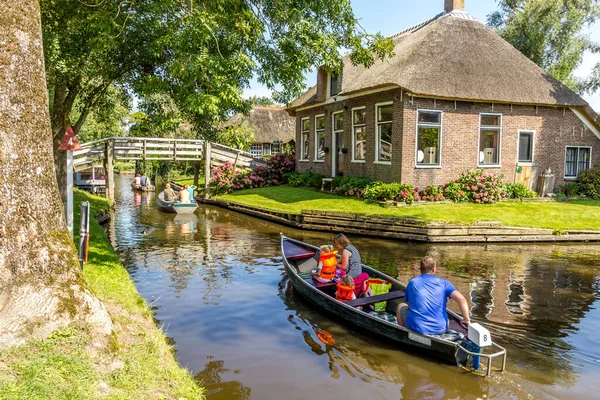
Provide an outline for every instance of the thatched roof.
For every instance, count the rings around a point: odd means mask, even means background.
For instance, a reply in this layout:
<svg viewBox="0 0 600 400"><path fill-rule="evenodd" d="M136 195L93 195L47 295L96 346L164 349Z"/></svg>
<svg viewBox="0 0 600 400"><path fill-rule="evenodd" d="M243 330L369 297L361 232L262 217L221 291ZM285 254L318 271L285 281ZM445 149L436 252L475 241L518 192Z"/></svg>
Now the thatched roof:
<svg viewBox="0 0 600 400"><path fill-rule="evenodd" d="M241 126L250 127L254 132L254 143L270 143L277 140L287 143L295 139L295 118L289 116L284 108L274 107L264 107L254 106L248 115L241 114L236 114L226 121L223 127L236 126Z"/></svg>
<svg viewBox="0 0 600 400"><path fill-rule="evenodd" d="M395 57L385 61L378 61L369 69L359 66L353 66L346 56L344 60L341 96L362 91L390 85L400 87L415 95L454 99L522 104L557 105L584 107L588 104L578 95L548 74L493 31L462 10L455 10L448 13L442 13L422 23L393 36ZM318 92L312 88L307 92L289 106L290 113L300 106L316 101L312 97Z"/></svg>

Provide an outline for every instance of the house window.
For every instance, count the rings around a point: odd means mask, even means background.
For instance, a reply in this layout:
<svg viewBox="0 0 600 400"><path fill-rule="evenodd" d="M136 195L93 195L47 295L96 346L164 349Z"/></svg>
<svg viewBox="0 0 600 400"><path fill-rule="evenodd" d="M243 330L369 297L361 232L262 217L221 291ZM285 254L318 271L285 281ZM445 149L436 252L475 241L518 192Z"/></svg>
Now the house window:
<svg viewBox="0 0 600 400"><path fill-rule="evenodd" d="M533 162L533 150L534 132L530 131L519 131L518 156L518 162L531 163Z"/></svg>
<svg viewBox="0 0 600 400"><path fill-rule="evenodd" d="M330 89L330 96L335 96L339 94L341 90L341 82L342 84L341 74L333 73L329 73L330 79L329 85Z"/></svg>
<svg viewBox="0 0 600 400"><path fill-rule="evenodd" d="M490 165L500 165L501 127L501 115L497 114L481 114L480 117L479 160L479 165L483 166Z"/></svg>
<svg viewBox="0 0 600 400"><path fill-rule="evenodd" d="M364 107L360 109L352 109L353 133L353 148L352 161L365 161L366 131L366 110Z"/></svg>
<svg viewBox="0 0 600 400"><path fill-rule="evenodd" d="M315 117L315 152L314 161L320 161L324 160L325 152L324 154L325 140L325 117L322 115Z"/></svg>
<svg viewBox="0 0 600 400"><path fill-rule="evenodd" d="M376 143L377 151L377 161L384 162L391 162L392 158L392 132L393 110L393 103L376 105L377 133Z"/></svg>
<svg viewBox="0 0 600 400"><path fill-rule="evenodd" d="M281 149L282 145L281 143L273 143L271 146L271 150L272 154L277 154L281 153Z"/></svg>
<svg viewBox="0 0 600 400"><path fill-rule="evenodd" d="M310 119L306 118L301 120L301 144L300 142L301 150L301 160L308 161L309 157L309 120Z"/></svg>
<svg viewBox="0 0 600 400"><path fill-rule="evenodd" d="M263 143L263 153L264 155L268 155L272 154L271 149L271 144L269 143Z"/></svg>
<svg viewBox="0 0 600 400"><path fill-rule="evenodd" d="M259 143L255 143L250 146L250 152L252 156L253 157L258 158L262 157L262 154L263 144Z"/></svg>
<svg viewBox="0 0 600 400"><path fill-rule="evenodd" d="M417 166L439 166L441 161L441 130L442 112L430 110L418 110L417 121Z"/></svg>
<svg viewBox="0 0 600 400"><path fill-rule="evenodd" d="M576 178L578 174L590 168L591 156L591 147L575 147L567 146L566 150L565 167L565 178Z"/></svg>

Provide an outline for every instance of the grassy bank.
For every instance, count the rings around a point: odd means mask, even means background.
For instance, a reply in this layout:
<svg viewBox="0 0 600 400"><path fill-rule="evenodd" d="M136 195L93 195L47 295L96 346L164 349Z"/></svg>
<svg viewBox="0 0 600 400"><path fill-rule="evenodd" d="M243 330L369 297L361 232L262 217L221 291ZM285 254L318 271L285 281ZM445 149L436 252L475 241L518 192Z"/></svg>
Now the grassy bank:
<svg viewBox="0 0 600 400"><path fill-rule="evenodd" d="M194 180L193 176L191 177L183 177L175 180L173 181L181 185L187 184L188 185L192 185L194 184ZM198 182L198 188L202 188L204 185L204 177L200 176Z"/></svg>
<svg viewBox="0 0 600 400"><path fill-rule="evenodd" d="M462 204L444 203L427 203L403 207L384 208L377 204L369 203L353 198L337 196L306 189L287 186L277 186L257 189L244 190L217 197L218 199L256 206L275 211L300 214L302 210L334 211L416 218L425 220L461 224L469 224L482 221L498 221L507 226L538 228L545 228L557 230L574 229L600 229L600 201L586 200L577 200L565 202L505 201L493 204L482 204L466 203Z"/></svg>
<svg viewBox="0 0 600 400"><path fill-rule="evenodd" d="M198 387L189 373L178 365L162 331L155 326L150 309L133 284L126 269L121 265L103 230L96 221L95 216L108 205L105 199L76 190L75 209L78 214L80 201L90 201L92 206L89 263L85 265L84 275L89 287L103 302L111 315L114 325L113 335L109 348L93 348L94 341L85 325L76 325L56 332L47 339L33 342L4 352L0 355L0 399L84 399L94 398L117 399L203 399L203 390ZM77 233L80 216L76 215L74 227Z"/></svg>

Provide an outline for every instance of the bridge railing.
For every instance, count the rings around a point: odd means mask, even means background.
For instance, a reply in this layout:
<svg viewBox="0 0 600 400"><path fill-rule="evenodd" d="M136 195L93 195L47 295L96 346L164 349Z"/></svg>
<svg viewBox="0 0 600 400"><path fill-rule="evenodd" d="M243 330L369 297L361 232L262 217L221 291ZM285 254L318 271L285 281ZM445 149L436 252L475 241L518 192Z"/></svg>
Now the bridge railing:
<svg viewBox="0 0 600 400"><path fill-rule="evenodd" d="M112 141L113 159L126 161L147 160L192 161L204 160L206 140L155 138L131 137L111 137L82 144L82 149L74 152L74 165L77 170L96 164L105 158L107 142ZM255 168L265 164L264 160L255 158L248 152L232 148L216 143L211 143L211 149L210 156L211 160L222 163L228 161L240 167Z"/></svg>

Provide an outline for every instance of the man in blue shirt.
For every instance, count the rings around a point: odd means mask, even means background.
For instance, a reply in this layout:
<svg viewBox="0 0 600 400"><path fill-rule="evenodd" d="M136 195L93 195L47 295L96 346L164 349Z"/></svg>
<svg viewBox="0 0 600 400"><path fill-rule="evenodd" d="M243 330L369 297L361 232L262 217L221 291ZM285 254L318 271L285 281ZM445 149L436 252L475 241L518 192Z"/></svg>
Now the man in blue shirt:
<svg viewBox="0 0 600 400"><path fill-rule="evenodd" d="M400 304L397 311L398 324L418 333L425 334L441 334L446 332L448 328L448 318L446 310L447 299L450 298L458 303L463 319L460 323L465 327L471 323L468 303L464 297L449 281L435 276L436 270L436 261L430 256L426 256L421 260L420 267L421 275L408 283L405 293L405 303Z"/></svg>

